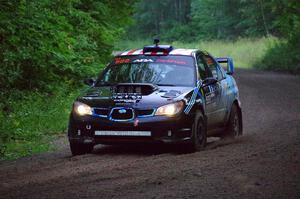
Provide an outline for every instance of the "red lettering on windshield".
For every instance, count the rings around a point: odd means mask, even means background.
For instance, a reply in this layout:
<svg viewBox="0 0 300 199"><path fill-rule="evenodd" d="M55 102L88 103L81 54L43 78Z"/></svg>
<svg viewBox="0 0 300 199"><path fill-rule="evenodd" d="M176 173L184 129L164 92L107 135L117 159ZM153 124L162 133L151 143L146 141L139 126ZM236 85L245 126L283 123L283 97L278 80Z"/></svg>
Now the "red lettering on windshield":
<svg viewBox="0 0 300 199"><path fill-rule="evenodd" d="M130 59L129 59L115 58L114 62L115 60L115 64L119 64L130 63Z"/></svg>
<svg viewBox="0 0 300 199"><path fill-rule="evenodd" d="M176 64L183 65L187 65L187 62L180 60L168 59L164 60L166 59L157 59L156 62L159 63L167 63Z"/></svg>

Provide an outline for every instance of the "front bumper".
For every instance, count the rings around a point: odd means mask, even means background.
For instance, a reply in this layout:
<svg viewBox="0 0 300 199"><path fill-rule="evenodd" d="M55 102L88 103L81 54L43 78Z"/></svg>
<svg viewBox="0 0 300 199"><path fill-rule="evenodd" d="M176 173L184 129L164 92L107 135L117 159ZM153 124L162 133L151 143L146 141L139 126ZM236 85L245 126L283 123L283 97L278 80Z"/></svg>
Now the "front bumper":
<svg viewBox="0 0 300 199"><path fill-rule="evenodd" d="M71 114L68 132L69 141L71 142L91 144L110 144L133 143L168 143L189 142L191 135L191 128L193 119L189 116L182 114L175 117L159 116L154 116L142 118L136 118L130 121L113 121L106 118L100 118L92 116L88 116L78 117ZM95 131L151 131L151 136L125 136L95 135Z"/></svg>

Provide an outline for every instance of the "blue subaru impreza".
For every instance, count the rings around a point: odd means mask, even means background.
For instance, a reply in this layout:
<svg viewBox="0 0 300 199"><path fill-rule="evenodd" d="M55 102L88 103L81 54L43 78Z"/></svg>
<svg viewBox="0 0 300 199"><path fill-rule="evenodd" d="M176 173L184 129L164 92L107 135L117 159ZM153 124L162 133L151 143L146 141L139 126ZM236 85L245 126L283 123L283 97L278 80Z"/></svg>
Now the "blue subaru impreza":
<svg viewBox="0 0 300 199"><path fill-rule="evenodd" d="M71 111L68 131L68 135L72 154L77 155L91 152L95 144L112 144L146 142L177 143L186 143L188 148L194 151L199 151L205 147L208 136L234 137L242 134L242 114L238 88L233 76L233 61L230 57L215 58L208 53L197 49L176 49L169 45L159 45L157 39L154 45L146 46L142 49L126 51L117 55L105 69L101 72L96 80L92 79L84 80L90 87L87 91L77 98ZM221 63L226 64L226 70L221 67Z"/></svg>

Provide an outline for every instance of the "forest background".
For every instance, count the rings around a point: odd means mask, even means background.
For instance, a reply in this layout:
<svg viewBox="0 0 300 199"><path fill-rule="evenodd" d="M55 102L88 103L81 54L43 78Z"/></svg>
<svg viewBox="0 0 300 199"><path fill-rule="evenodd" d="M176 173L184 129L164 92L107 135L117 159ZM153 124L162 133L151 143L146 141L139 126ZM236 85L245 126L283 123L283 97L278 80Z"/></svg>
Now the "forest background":
<svg viewBox="0 0 300 199"><path fill-rule="evenodd" d="M152 43L153 38L160 38L162 43L169 43L177 47L205 49L216 56L231 56L235 61L236 67L264 69L294 73L300 73L300 2L296 0L168 0L113 0L0 0L0 159L11 159L53 149L51 142L59 136L65 134L67 127L68 117L73 101L80 91L86 88L81 81L88 77L96 77L112 57L112 52L134 48L140 48L144 45Z"/></svg>

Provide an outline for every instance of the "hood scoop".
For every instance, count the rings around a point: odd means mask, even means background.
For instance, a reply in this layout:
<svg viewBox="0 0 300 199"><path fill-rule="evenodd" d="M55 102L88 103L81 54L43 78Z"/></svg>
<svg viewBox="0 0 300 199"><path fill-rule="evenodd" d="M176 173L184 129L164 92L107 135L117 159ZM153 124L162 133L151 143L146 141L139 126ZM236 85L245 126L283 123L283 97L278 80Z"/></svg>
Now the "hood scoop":
<svg viewBox="0 0 300 199"><path fill-rule="evenodd" d="M158 87L152 84L144 83L119 83L121 84L117 84L113 89L113 93L133 94L148 95L152 93L156 90L158 89Z"/></svg>
<svg viewBox="0 0 300 199"><path fill-rule="evenodd" d="M142 83L121 83L111 88L113 96L112 97L115 102L137 102L142 99L142 96L146 96L149 95L159 88L158 87L152 84Z"/></svg>
<svg viewBox="0 0 300 199"><path fill-rule="evenodd" d="M182 92L177 90L171 90L167 92L163 95L162 96L162 97L167 98L175 98L182 94Z"/></svg>

